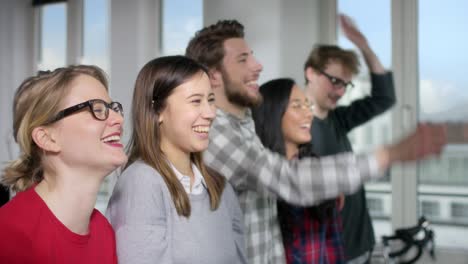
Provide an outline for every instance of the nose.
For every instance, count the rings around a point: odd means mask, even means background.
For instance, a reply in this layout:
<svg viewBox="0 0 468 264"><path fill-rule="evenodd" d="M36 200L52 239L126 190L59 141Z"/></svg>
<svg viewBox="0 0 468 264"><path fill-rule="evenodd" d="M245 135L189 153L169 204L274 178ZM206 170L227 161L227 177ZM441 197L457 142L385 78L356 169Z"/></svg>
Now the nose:
<svg viewBox="0 0 468 264"><path fill-rule="evenodd" d="M342 86L344 85L336 87L335 91L337 95L341 96L340 97L344 95L346 91L346 86Z"/></svg>
<svg viewBox="0 0 468 264"><path fill-rule="evenodd" d="M111 109L109 109L109 115L107 121L110 127L111 126L118 125L123 126L124 120L124 118L122 114L118 113L115 111Z"/></svg>
<svg viewBox="0 0 468 264"><path fill-rule="evenodd" d="M252 55L253 61L252 69L257 73L259 73L263 70L263 66L262 65L255 56Z"/></svg>
<svg viewBox="0 0 468 264"><path fill-rule="evenodd" d="M306 118L311 120L309 121L312 121L313 117L313 113L311 108L310 107L306 107L304 110L304 112L303 112Z"/></svg>
<svg viewBox="0 0 468 264"><path fill-rule="evenodd" d="M209 120L213 120L216 116L216 107L214 103L207 102L204 106L202 110L202 117Z"/></svg>

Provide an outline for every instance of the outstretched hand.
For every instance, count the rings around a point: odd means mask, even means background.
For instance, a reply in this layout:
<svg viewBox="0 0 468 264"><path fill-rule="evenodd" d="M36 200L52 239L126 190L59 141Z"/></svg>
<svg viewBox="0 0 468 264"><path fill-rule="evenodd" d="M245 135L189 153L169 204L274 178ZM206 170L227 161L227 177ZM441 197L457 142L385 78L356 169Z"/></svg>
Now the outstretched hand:
<svg viewBox="0 0 468 264"><path fill-rule="evenodd" d="M417 129L408 136L395 145L390 146L389 151L391 161L413 161L420 160L433 155L440 155L447 142L446 127L442 125L424 123L418 125Z"/></svg>
<svg viewBox="0 0 468 264"><path fill-rule="evenodd" d="M342 14L339 15L339 16L341 27L346 37L355 45L360 49L363 50L361 49L367 48L368 44L366 37L364 36L353 21L352 18L346 15Z"/></svg>

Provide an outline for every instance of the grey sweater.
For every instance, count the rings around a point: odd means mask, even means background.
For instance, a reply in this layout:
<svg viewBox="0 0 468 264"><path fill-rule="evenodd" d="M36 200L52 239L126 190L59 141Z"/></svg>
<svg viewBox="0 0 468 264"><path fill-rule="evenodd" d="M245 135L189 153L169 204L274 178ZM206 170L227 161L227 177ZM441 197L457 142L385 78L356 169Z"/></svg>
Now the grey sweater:
<svg viewBox="0 0 468 264"><path fill-rule="evenodd" d="M130 263L134 264L147 263L201 263L205 264L234 263L246 263L243 231L242 214L235 194L231 186L227 182L219 208L215 211L211 211L208 194L206 188L201 195L189 195L191 206L191 214L189 218L178 215L169 191L161 175L155 170L141 161L137 161L128 167L120 176L115 187L108 206L106 214L116 233L118 259L121 264Z"/></svg>

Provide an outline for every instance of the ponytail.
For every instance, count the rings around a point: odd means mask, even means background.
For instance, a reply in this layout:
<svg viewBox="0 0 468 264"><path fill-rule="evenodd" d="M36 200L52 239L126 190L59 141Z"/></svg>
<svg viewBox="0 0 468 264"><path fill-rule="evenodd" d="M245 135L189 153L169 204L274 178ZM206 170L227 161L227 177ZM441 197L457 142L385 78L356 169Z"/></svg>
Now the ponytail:
<svg viewBox="0 0 468 264"><path fill-rule="evenodd" d="M38 183L42 180L43 176L43 172L42 167L40 161L40 157L29 157L23 153L20 158L9 163L3 172L3 176L1 180L1 184L4 185L14 192L18 192L23 191L34 185Z"/></svg>

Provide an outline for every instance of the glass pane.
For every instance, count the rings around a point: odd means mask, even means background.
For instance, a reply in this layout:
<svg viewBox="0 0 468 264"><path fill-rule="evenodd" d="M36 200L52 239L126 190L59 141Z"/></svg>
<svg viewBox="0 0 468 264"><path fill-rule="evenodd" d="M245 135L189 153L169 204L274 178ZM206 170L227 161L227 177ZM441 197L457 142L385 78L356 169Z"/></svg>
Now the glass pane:
<svg viewBox="0 0 468 264"><path fill-rule="evenodd" d="M41 8L41 23L40 56L40 60L38 63L38 70L52 70L58 67L63 67L66 63L66 56L67 16L67 7L65 3L60 3L56 4L46 5Z"/></svg>
<svg viewBox="0 0 468 264"><path fill-rule="evenodd" d="M195 33L197 31L201 29L203 24L203 0L163 0L162 19L162 54L167 55L184 54L188 43L190 39Z"/></svg>
<svg viewBox="0 0 468 264"><path fill-rule="evenodd" d="M459 143L449 145L439 159L433 159L420 163L419 170L419 183L418 187L419 213L436 223L435 230L437 240L436 244L443 246L468 248L468 144L465 143L468 117L466 105L468 101L468 75L466 71L468 64L468 54L464 51L468 38L468 34L464 33L468 27L468 18L464 11L468 6L468 2L453 0L443 1L431 0L419 1L419 68L420 72L419 97L419 119L423 121L446 122L450 125L448 133L452 139L458 138Z"/></svg>
<svg viewBox="0 0 468 264"><path fill-rule="evenodd" d="M338 4L339 13L343 13L351 17L361 31L366 37L371 47L377 55L385 68L390 71L391 65L391 10L390 1L356 0L352 1L340 0ZM370 183L365 186L366 192L367 204L373 223L376 239L379 243L381 235L387 235L391 234L391 224L389 220L392 208L391 185L387 176L385 179L375 183ZM369 122L361 126L356 128L349 134L349 138L352 143L355 152L362 152L374 149L377 146L387 143L392 142L392 126L391 111L388 111L383 114L378 116ZM369 71L358 48L347 39L338 26L338 45L343 48L353 50L359 55L361 66L360 73L353 80L355 87L348 91L340 101L340 105L346 105L359 98L369 95L371 87Z"/></svg>
<svg viewBox="0 0 468 264"><path fill-rule="evenodd" d="M108 0L84 0L83 29L83 55L82 64L88 64L100 66L107 74L109 69L109 21L108 17L109 11L109 5ZM99 192L96 203L96 208L104 213L109 199L112 192L114 179L114 173L113 176L109 176L104 179Z"/></svg>
<svg viewBox="0 0 468 264"><path fill-rule="evenodd" d="M96 65L100 67L108 74L109 64L109 20L108 18L109 8L108 0L84 0L84 26L83 31L84 37L83 44L84 46L82 63Z"/></svg>

